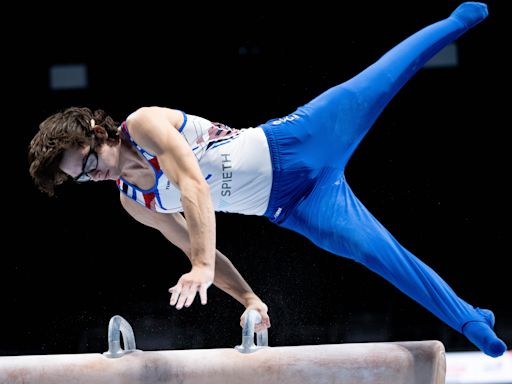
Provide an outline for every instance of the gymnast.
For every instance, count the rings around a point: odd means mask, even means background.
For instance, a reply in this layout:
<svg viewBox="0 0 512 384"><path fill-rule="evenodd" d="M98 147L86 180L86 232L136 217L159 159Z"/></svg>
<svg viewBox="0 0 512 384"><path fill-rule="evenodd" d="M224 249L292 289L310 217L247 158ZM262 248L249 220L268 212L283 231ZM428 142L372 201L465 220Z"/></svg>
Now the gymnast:
<svg viewBox="0 0 512 384"><path fill-rule="evenodd" d="M79 182L113 180L119 189L121 204L129 214L141 223L156 229L189 257L192 267L170 290L170 304L179 309L190 306L198 293L202 304L207 303L207 288L213 283L246 307L242 320L249 309L257 310L262 318L258 331L270 326L267 306L252 290L230 261L216 249L215 211L265 216L275 224L302 234L322 249L358 262L381 276L467 338L487 355L498 357L506 351L506 345L493 331L495 319L492 311L474 307L460 298L439 275L402 246L372 215L352 192L344 174L345 167L355 149L388 103L407 81L436 53L487 17L487 6L481 3L465 2L455 9L449 17L422 29L394 47L376 62L351 79L333 87L285 117L274 119L253 128L237 129L174 109L158 107L141 107L118 124L102 110L73 107L54 114L42 122L29 147L30 173L38 188L52 196L56 186L69 179Z"/></svg>

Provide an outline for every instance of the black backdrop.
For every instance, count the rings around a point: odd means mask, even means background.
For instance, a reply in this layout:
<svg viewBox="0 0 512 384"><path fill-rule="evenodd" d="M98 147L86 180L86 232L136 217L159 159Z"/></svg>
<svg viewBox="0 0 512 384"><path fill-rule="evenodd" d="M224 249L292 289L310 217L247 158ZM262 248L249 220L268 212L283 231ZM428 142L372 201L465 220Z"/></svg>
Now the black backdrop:
<svg viewBox="0 0 512 384"><path fill-rule="evenodd" d="M72 105L102 108L119 121L143 105L170 106L239 128L256 125L287 114L324 90L355 75L404 38L424 26L449 15L459 2L389 2L376 6L370 3L315 5L281 11L254 2L220 10L219 6L124 7L113 13L90 5L32 10L37 21L29 21L21 9L11 15L16 26L5 32L3 141L4 157L4 213L1 292L0 355L99 352L106 350L107 322L115 313L124 316L133 326L139 348L146 350L231 347L240 343L239 317L243 306L213 286L208 290L210 303L178 311L168 305L168 290L189 267L188 260L159 234L134 222L118 205L118 191L112 183L62 186L56 199L49 199L34 189L27 171L26 148L40 121L50 114ZM347 178L359 198L401 242L445 278L460 296L476 306L493 309L497 318L496 329L510 346L512 338L508 236L510 205L508 197L509 155L509 80L503 51L507 49L505 2L489 1L490 18L458 40L459 67L422 69L391 102L357 150L347 168ZM217 214L218 248L228 255L253 288L271 308L270 345L440 339L449 351L475 349L468 341L378 276L356 264L318 249L307 240L257 217ZM52 64L87 63L90 87L84 91L49 91L48 70Z"/></svg>

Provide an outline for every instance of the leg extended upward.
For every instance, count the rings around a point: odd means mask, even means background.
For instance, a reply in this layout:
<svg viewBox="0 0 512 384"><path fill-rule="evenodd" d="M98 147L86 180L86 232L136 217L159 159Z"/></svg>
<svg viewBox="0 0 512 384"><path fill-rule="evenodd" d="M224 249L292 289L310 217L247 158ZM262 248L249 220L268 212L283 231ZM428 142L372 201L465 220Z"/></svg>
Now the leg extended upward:
<svg viewBox="0 0 512 384"><path fill-rule="evenodd" d="M458 297L441 277L402 246L396 240L366 209L351 191L343 175L344 167L357 146L384 108L405 83L437 52L487 16L487 9L484 4L468 2L461 5L447 18L422 29L393 48L375 63L353 78L329 90L297 110L290 122L279 126L293 125L294 145L293 159L301 154L300 171L305 163L313 169L313 185L303 199L294 204L280 219L280 224L304 235L324 249L359 262L383 277L456 330L464 334L485 353L491 356L498 356L504 353L506 346L493 331L494 317L491 311L475 308ZM283 168L294 163L282 153L281 161Z"/></svg>

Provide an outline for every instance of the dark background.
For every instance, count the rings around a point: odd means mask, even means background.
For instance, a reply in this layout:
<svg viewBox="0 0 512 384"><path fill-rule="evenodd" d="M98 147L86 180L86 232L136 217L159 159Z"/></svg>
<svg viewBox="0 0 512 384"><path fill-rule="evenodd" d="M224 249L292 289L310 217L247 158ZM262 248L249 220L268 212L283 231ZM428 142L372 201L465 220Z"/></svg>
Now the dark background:
<svg viewBox="0 0 512 384"><path fill-rule="evenodd" d="M234 347L242 341L238 320L244 307L212 285L208 292L209 302L178 311L169 305L167 289L189 270L188 259L158 233L134 222L121 208L114 183L63 186L54 200L36 191L27 172L27 146L42 119L70 105L103 109L120 122L139 106L156 105L176 108L239 128L255 126L272 118L284 116L331 86L351 78L413 32L448 15L460 2L450 1L386 2L376 6L370 2L317 4L282 11L252 1L221 10L220 6L159 6L148 4L126 5L112 13L91 4L31 9L31 20L22 9L10 13L14 26L4 32L4 111L3 116L4 204L0 332L0 355L101 352L107 350L107 323L117 313L131 322L140 350ZM488 1L490 18L458 39L459 67L422 69L394 98L355 153L347 168L347 177L355 193L400 242L438 272L466 302L495 311L497 331L510 347L512 343L512 312L510 306L509 195L510 157L510 82L505 52L511 48L504 1ZM268 304L272 323L269 333L270 346L284 345L437 339L442 341L448 351L476 350L466 339L375 274L350 261L319 250L307 240L260 217L217 214L218 248L228 256L260 297ZM50 91L48 73L51 64L86 63L89 69L89 89L73 91Z"/></svg>

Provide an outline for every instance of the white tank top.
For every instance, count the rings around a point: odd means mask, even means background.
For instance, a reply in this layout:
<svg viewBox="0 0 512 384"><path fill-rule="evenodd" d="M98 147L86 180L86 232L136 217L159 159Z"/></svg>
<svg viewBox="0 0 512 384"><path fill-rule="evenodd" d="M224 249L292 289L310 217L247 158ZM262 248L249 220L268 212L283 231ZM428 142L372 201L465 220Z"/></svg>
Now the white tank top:
<svg viewBox="0 0 512 384"><path fill-rule="evenodd" d="M268 204L272 182L272 168L268 145L265 134L261 128L233 129L220 123L213 123L200 117L184 114L184 122L179 130L190 146L198 161L201 170L209 186L214 209L219 211L255 215L263 215ZM171 183L160 168L157 157L142 148L131 138L125 121L120 128L124 135L141 154L147 159L155 173L156 183L151 189L143 190L121 178L117 179L117 185L122 193L150 209L158 212L169 213L183 211L180 192L176 186Z"/></svg>

